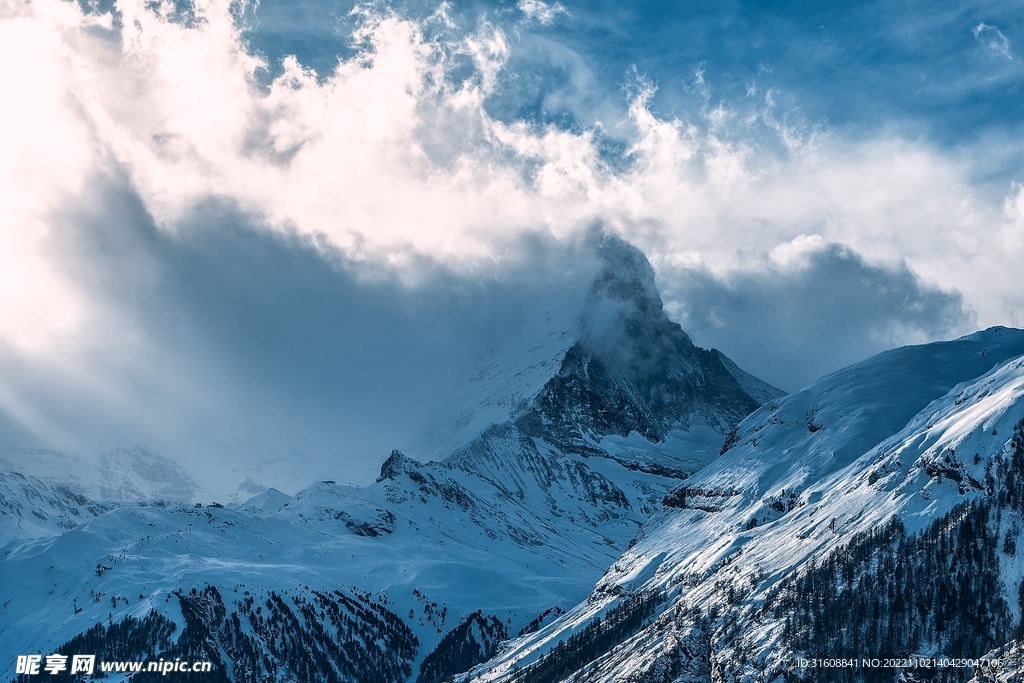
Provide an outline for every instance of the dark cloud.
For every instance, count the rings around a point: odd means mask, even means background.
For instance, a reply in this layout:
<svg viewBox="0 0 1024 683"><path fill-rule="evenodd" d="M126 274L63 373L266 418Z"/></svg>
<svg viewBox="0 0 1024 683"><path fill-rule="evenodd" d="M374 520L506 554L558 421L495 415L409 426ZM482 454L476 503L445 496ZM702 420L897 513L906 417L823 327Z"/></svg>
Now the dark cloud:
<svg viewBox="0 0 1024 683"><path fill-rule="evenodd" d="M290 458L310 471L298 479L328 475L360 482L372 476L392 447L415 451L417 441L450 416L456 386L477 363L557 298L582 296L594 264L539 232L506 243L502 259L465 272L422 258L399 271L347 260L315 239L271 231L232 206L210 201L169 233L158 228L126 183L119 183L63 217L57 259L91 301L90 324L60 358L24 360L8 349L5 376L25 417L36 441L6 429L4 445L46 447L92 453L123 445L144 444L195 469L227 477L232 469L270 459Z"/></svg>
<svg viewBox="0 0 1024 683"><path fill-rule="evenodd" d="M63 205L67 182L56 182L50 199L64 209L44 222L50 232L46 261L81 298L86 312L74 338L42 351L0 347L0 436L9 445L97 451L139 443L209 472L283 456L309 470L305 481L332 467L339 479L366 480L391 447L411 449L419 435L449 415L458 378L555 300L585 295L593 265L571 239L559 242L528 226L547 220L560 235L575 234L591 219L607 219L635 236L665 231L652 261L665 264L691 248L718 268L735 242L766 250L824 215L837 215L830 238L879 245L872 229L858 241L859 226L887 225L905 245L932 244L917 261L931 273L946 265L976 307L996 298L969 284L998 269L958 263L960 251L943 247L987 221L1000 225L1007 175L1019 169L1020 59L993 59L992 49L1021 44L1021 19L996 3L891 6L877 2L779 6L754 3L633 5L565 0L568 13L549 23L528 22L512 0L444 4L450 22L433 15L439 3L413 0L372 7L415 19L379 36L402 47L405 28L426 37L407 46L430 54L402 71L412 84L438 77L456 84L504 64L482 109L468 109L454 88L434 88L389 120L380 147L351 145L378 116L353 116L345 135L314 130L360 100L387 96L396 81L392 71L373 72L370 59L350 61L364 86L335 90L288 86L272 108L231 65L205 62L177 97L135 65L149 62L132 52L119 66L78 55L112 85L94 93L113 118L81 128L110 134L96 149L96 159L122 159L128 179L99 180L92 198ZM845 247L825 245L787 266L767 259L755 269L720 277L700 270L661 273L684 326L703 346L716 346L762 378L789 389L890 346L968 332L975 321L958 294L922 282L908 267L873 266ZM361 22L351 2L269 0L247 8L244 46L266 57L271 69L256 76L267 84L291 53L324 78L340 60L363 54L350 33ZM992 135L970 155L987 158L983 174L999 187L988 207L975 205L968 171L926 146L894 144L887 136L847 155L828 152L907 121L941 141ZM260 115L220 118L223 136L255 126L240 150L215 144L206 120L177 111L211 99L225 83L237 85ZM485 68L474 62L471 34L496 26L504 30L511 52L497 49ZM786 162L778 140L807 138L823 128L838 140ZM176 122L182 150L196 146L196 158L181 164L162 145L168 134L148 122ZM647 132L623 111L648 81L659 89L642 116ZM372 253L402 268L345 259L338 251L352 236ZM218 54L235 55L231 31L193 35ZM908 168L907 189L869 183L890 167ZM39 194L43 181L20 171L9 196ZM480 127L491 117L518 123L500 144ZM372 220L350 233L348 209L367 199ZM419 157L390 154L405 147L426 153L430 173L407 173ZM142 78L139 97L118 98L127 72ZM168 65L179 63L172 40L147 55ZM1013 260L992 245L973 263L1002 264ZM34 230L41 217L25 212L16 229ZM171 230L156 227L149 211L173 217ZM494 184L464 184L464 178L493 174ZM206 202L180 220L176 211L196 200ZM219 68L241 80L202 79ZM401 241L427 235L417 253ZM707 234L686 234L715 215ZM251 215L222 196L231 196L265 217ZM39 132L19 137L50 139L45 118ZM282 126L280 139L268 134L272 120ZM25 146L25 159L48 158ZM762 234L745 233L752 216Z"/></svg>
<svg viewBox="0 0 1024 683"><path fill-rule="evenodd" d="M951 337L973 331L976 320L959 293L925 283L905 265L887 267L866 263L856 252L840 244L828 244L800 255L798 263L784 266L768 260L761 269L718 277L704 270L684 270L670 275L673 305L683 326L699 345L718 348L752 374L791 392L820 376L897 345Z"/></svg>
<svg viewBox="0 0 1024 683"><path fill-rule="evenodd" d="M358 483L370 479L392 447L410 452L453 413L457 384L486 356L559 301L584 301L597 266L586 235L562 243L540 233L523 233L507 243L502 255L465 272L422 257L399 269L348 260L315 238L271 231L258 220L226 202L209 201L169 231L158 228L126 181L115 181L56 220L52 255L89 301L88 323L68 348L33 358L2 348L7 415L0 415L3 445L93 454L120 446L145 445L182 463L212 490L231 490L262 463L269 483L286 488L324 476ZM869 264L847 247L812 242L811 247L796 250L786 266L767 258L757 270L718 277L699 269L660 273L670 311L701 346L719 348L749 372L791 391L820 375L900 343L928 340L970 330L974 320L958 294L925 284L905 266L891 268Z"/></svg>

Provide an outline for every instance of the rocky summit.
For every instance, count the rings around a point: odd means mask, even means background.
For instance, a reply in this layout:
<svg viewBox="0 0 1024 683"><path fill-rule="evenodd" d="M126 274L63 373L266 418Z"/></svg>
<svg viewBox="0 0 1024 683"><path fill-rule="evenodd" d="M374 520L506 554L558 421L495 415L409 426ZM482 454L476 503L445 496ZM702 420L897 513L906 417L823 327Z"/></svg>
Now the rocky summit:
<svg viewBox="0 0 1024 683"><path fill-rule="evenodd" d="M46 582L16 580L0 583L0 643L6 652L69 652L88 643L98 656L145 659L183 658L213 661L214 681L444 681L498 655L511 638L539 632L587 596L604 570L622 554L670 493L717 457L727 433L764 402L783 393L744 372L719 352L699 349L665 313L650 264L641 252L616 237L601 237L591 245L599 267L582 307L508 340L468 379L446 452L434 459L394 451L384 460L377 481L361 488L320 481L291 496L269 488L242 504L193 504L197 488L145 491L138 474L144 464L178 476L176 467L144 449L113 452L101 464L126 471L114 500L95 500L60 484L29 477L9 478L4 489L4 577L48 576Z"/></svg>

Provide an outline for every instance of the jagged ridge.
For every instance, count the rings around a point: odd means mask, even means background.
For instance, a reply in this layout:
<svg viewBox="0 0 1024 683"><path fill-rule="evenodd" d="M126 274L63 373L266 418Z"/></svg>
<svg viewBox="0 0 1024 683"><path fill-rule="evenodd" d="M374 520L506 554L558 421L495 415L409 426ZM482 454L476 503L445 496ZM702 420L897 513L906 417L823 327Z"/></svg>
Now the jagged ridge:
<svg viewBox="0 0 1024 683"><path fill-rule="evenodd" d="M511 644L499 657L467 676L473 680L511 680L545 659L556 643L633 595L664 590L667 601L658 618L638 633L593 650L587 661L543 680L620 681L827 680L893 680L894 671L794 671L795 657L834 657L871 647L857 656L932 654L981 656L996 645L1013 652L1024 606L1018 603L1022 574L1017 537L1024 521L1018 508L1024 488L1016 467L1024 458L1024 331L995 328L956 341L895 350L827 377L792 396L769 403L738 427L724 456L669 497L674 505L648 523L631 549L609 570L589 599L550 626ZM967 680L973 671L945 672L949 680ZM914 597L897 598L910 588Z"/></svg>

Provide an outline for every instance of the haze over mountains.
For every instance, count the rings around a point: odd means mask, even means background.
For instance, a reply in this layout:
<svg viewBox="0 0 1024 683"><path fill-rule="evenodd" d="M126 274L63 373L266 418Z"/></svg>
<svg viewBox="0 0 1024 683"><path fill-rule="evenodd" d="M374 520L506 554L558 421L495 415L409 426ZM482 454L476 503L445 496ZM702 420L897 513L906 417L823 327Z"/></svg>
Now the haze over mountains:
<svg viewBox="0 0 1024 683"><path fill-rule="evenodd" d="M120 486L92 490L106 503L95 503L69 488L77 474L56 485L11 474L6 480L4 517L10 541L4 562L11 577L29 577L70 546L80 548L70 566L66 558L44 571L54 579L41 596L16 581L4 585L4 648L24 648L41 638L56 646L106 617L108 622L131 615L143 621L154 607L160 616L153 633L168 619L180 624L188 610L166 598L174 593L213 586L230 608L235 586L260 599L302 586L303 599L343 587L365 608L409 624L402 638L409 651L397 660L398 671L432 680L457 673L493 654L499 641L572 606L658 509L665 494L716 456L724 435L766 398L783 393L743 372L719 352L700 349L665 315L650 265L640 252L613 236L596 243L601 264L582 311L561 331L542 324L543 337L522 348L517 337L488 360L465 391L466 398L445 438L451 449L443 459L423 464L396 451L384 461L376 484L357 488L321 481L291 497L269 489L242 506L198 507L180 504L197 494L168 462L140 448L104 456L99 462L121 464ZM218 624L205 624L206 635L232 650L251 648L261 653L252 675L274 678L280 670L295 671L312 652L306 645L287 655L275 649L274 638L300 638L286 629L272 636L253 625L229 634ZM479 611L481 650L472 656L436 649L449 631ZM336 661L328 667L339 677L369 675L364 663ZM342 651L343 630L327 635L320 649ZM57 631L42 631L38 604L44 603ZM372 618L355 616L352 628L373 630ZM138 648L158 647L139 635ZM501 394L487 393L492 383L501 387ZM495 368L498 357L516 360Z"/></svg>
<svg viewBox="0 0 1024 683"><path fill-rule="evenodd" d="M600 266L580 311L546 311L549 319L512 337L483 363L463 390L461 405L422 457L392 451L374 484L358 488L322 480L290 496L270 487L241 504L193 506L191 499L204 491L178 466L141 448L102 456L98 470L1 475L0 650L21 653L95 649L100 658L188 658L214 661L214 680L257 681L633 680L670 681L774 680L815 674L793 670L794 656L934 654L977 657L1014 640L1021 624L1017 535L1024 524L1024 331L998 327L950 342L895 349L830 375L789 396L745 372L718 351L701 349L666 315L644 254L613 236L594 243ZM41 453L39 463L58 462L60 455ZM964 669L949 680L966 680L974 673ZM886 592L864 588L888 580Z"/></svg>
<svg viewBox="0 0 1024 683"><path fill-rule="evenodd" d="M27 0L0 4L0 452L0 647L12 652L94 651L101 656L211 660L216 680L293 683L309 681L602 680L756 683L1014 679L1023 659L1018 331L1024 324L1024 134L1024 17L1018 4L983 0L821 3L629 3L588 0ZM996 671L808 670L795 662L845 656L973 656L987 652L1000 661Z"/></svg>
<svg viewBox="0 0 1024 683"><path fill-rule="evenodd" d="M665 498L665 508L646 525L630 549L608 569L589 598L556 623L509 646L498 658L473 672L471 680L577 680L787 680L822 680L819 670L797 670L795 658L978 657L1006 646L1016 648L1022 622L1022 571L1016 543L1021 528L1024 451L1024 330L994 328L954 341L895 349L818 380L795 394L768 402L731 433L719 458ZM835 680L890 680L899 673L890 668L873 672L851 667L827 673ZM943 670L944 680L968 680L975 669ZM1008 659L1005 673L1017 670Z"/></svg>

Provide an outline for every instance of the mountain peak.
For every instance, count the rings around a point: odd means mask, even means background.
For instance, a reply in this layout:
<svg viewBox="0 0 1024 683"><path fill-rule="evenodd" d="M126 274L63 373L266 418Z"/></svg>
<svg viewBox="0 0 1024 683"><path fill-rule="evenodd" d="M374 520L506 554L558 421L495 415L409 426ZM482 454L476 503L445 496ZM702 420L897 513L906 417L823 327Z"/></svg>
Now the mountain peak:
<svg viewBox="0 0 1024 683"><path fill-rule="evenodd" d="M656 283L654 271L645 255L637 248L614 235L605 235L595 248L601 265L592 283L580 323L580 341L584 347L608 361L613 361L618 356L623 363L636 359L637 346L645 340L671 341L672 345L688 351L693 348L692 342L678 324L671 322L664 310L663 302Z"/></svg>
<svg viewBox="0 0 1024 683"><path fill-rule="evenodd" d="M100 455L98 459L98 468L102 477L100 491L101 498L116 500L142 500L152 498L167 498L173 500L192 501L201 488L176 461L153 452L145 446L138 445L131 449L119 447Z"/></svg>
<svg viewBox="0 0 1024 683"><path fill-rule="evenodd" d="M628 303L641 315L658 316L663 315L663 303L656 284L654 271L647 258L640 250L616 235L606 233L596 247L596 252L601 264L599 271L592 284L590 296L591 304L600 301L610 301Z"/></svg>
<svg viewBox="0 0 1024 683"><path fill-rule="evenodd" d="M739 424L728 451L663 499L669 510L650 520L589 596L552 627L514 643L463 681L535 680L553 669L564 680L584 676L589 680L815 680L814 671L794 669L793 660L824 651L837 658L853 658L864 643L898 653L931 652L997 660L1022 650L1018 617L1009 611L1022 589L1020 534L1024 519L1024 330L993 328L955 340L890 350L822 378L792 395L770 402ZM904 622L906 599L923 584L939 604L956 604L955 610L920 609ZM876 639L878 624L901 623L899 639ZM967 595L962 578L969 575L978 595ZM624 613L639 626L620 630ZM1002 670L1018 674L1020 662L1014 661ZM574 661L577 652L588 652L585 661ZM998 680L980 674L971 681ZM963 633L982 634L968 642Z"/></svg>
<svg viewBox="0 0 1024 683"><path fill-rule="evenodd" d="M689 431L692 426L708 427L723 434L767 400L785 393L743 372L719 351L697 348L678 324L667 318L652 267L642 252L615 235L602 235L595 248L602 265L592 285L581 319L579 339L565 354L558 371L533 399L528 410L516 418L516 424L525 433L576 452L593 452L604 436L628 437L633 431L652 442L662 442L671 430Z"/></svg>
<svg viewBox="0 0 1024 683"><path fill-rule="evenodd" d="M411 468L421 467L421 464L407 457L397 449L392 451L390 455L381 466L380 474L376 481L377 483L387 480L393 480L407 471Z"/></svg>
<svg viewBox="0 0 1024 683"><path fill-rule="evenodd" d="M987 342L1000 344L1005 343L1010 343L1014 341L1024 339L1024 330L1016 328L1001 326L994 326L962 337L957 341L968 341Z"/></svg>

